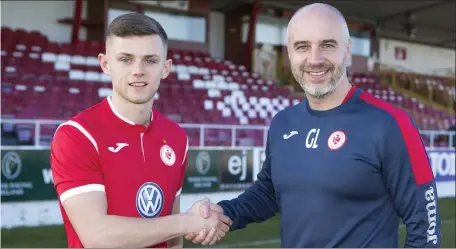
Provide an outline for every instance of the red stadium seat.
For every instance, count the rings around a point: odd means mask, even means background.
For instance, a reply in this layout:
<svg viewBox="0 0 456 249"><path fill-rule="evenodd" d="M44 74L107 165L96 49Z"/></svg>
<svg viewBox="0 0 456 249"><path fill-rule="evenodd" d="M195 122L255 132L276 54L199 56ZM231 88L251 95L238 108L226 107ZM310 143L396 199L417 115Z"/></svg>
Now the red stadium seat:
<svg viewBox="0 0 456 249"><path fill-rule="evenodd" d="M109 94L111 87L110 78L102 73L96 57L98 53L104 52L104 41L82 41L76 45L51 43L46 36L36 31L29 32L19 29L13 30L7 27L2 27L2 52L1 56L2 68L2 113L11 117L28 119L33 118L65 119L96 103ZM202 123L217 124L266 125L277 112L298 103L303 98L297 96L287 87L278 86L274 81L261 78L258 74L247 72L245 66L234 64L228 61L212 58L207 53L177 49L170 49L168 57L173 59L173 68L167 79L163 80L154 107L177 122L198 124ZM438 111L413 99L393 91L374 74L349 73L348 78L358 87L411 113L421 129L446 129L455 123L455 118L446 112ZM236 135L236 144L262 146L264 142L263 132L256 130L237 130ZM231 130L207 130L205 145L231 146ZM22 125L17 128L20 143L29 143L34 137L32 126ZM200 146L200 130L187 128L191 146ZM51 126L42 129L43 143L48 142L55 127ZM435 85L442 84L436 79L426 81L422 84ZM404 74L399 77L405 81L408 76ZM413 84L421 84L419 80Z"/></svg>

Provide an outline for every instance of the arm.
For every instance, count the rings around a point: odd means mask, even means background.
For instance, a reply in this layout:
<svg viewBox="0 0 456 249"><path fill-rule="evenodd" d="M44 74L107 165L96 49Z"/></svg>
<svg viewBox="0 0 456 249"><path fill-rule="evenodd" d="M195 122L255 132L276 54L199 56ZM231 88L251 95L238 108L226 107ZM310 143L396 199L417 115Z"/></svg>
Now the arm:
<svg viewBox="0 0 456 249"><path fill-rule="evenodd" d="M182 233L180 236L172 239L168 241L168 247L173 248L183 248L183 237ZM172 215L179 215L180 213L180 196L181 195L177 196L173 204Z"/></svg>
<svg viewBox="0 0 456 249"><path fill-rule="evenodd" d="M221 212L230 219L226 224L230 225L229 230L232 231L246 227L248 223L255 222L261 222L275 215L279 211L276 199L275 192L271 177L271 168L270 141L268 134L268 141L266 147L266 158L262 168L258 175L257 180L254 185L249 188L243 193L235 199L220 201L217 205L207 202L198 209L202 218L208 218L210 214ZM192 240L193 243L197 244L201 243L207 245L212 239L214 235L206 231L202 231L199 233L190 233L185 235L185 240ZM223 238L226 234L222 233L220 237Z"/></svg>
<svg viewBox="0 0 456 249"><path fill-rule="evenodd" d="M384 137L382 159L382 172L385 183L390 194L393 200L396 211L403 221L407 228L405 247L439 247L441 239L440 226L440 218L438 210L438 201L436 185L433 174L426 151L423 145L418 131L413 122L407 115L403 117L398 117L397 121L389 125L388 134Z"/></svg>
<svg viewBox="0 0 456 249"><path fill-rule="evenodd" d="M63 205L68 216L84 247L95 247L99 248L118 247L145 247L183 236L188 230L199 231L200 227L194 226L189 226L191 222L196 224L200 221L193 216L178 214L151 219L147 219L132 217L124 217L106 214L107 204L105 194L99 191L97 192L91 192L77 195L65 201Z"/></svg>
<svg viewBox="0 0 456 249"><path fill-rule="evenodd" d="M107 203L103 181L103 173L98 161L98 149L95 139L83 128L79 126L64 125L57 130L51 146L51 166L56 190L64 210L83 245L87 247L144 247L157 244L183 235L189 232L197 232L204 228L209 229L217 226L213 217L211 222L203 222L199 215L179 214L151 219L147 219L132 217L123 217L107 214Z"/></svg>
<svg viewBox="0 0 456 249"><path fill-rule="evenodd" d="M182 189L185 179L185 174L187 166L188 152L189 142L188 137L185 133L186 141L186 147L181 166L180 175L180 181L179 188L177 191L178 195L177 193L175 200L173 204L172 214L180 214L180 197ZM182 248L183 246L183 237L181 236L176 238L175 238L168 241L168 247L175 248Z"/></svg>
<svg viewBox="0 0 456 249"><path fill-rule="evenodd" d="M248 223L265 221L276 214L279 210L277 205L275 192L271 177L271 165L270 144L270 140L268 137L268 142L266 148L266 158L263 164L263 166L258 176L258 180L249 188L243 193L235 199L222 201L218 203L223 209L225 215L227 215L232 221L231 231L244 228Z"/></svg>

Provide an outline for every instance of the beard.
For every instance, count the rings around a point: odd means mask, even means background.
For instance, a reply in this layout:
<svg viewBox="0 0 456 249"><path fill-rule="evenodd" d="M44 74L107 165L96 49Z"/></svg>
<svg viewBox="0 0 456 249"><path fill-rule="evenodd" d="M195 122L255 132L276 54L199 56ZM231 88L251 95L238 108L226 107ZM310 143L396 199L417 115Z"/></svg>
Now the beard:
<svg viewBox="0 0 456 249"><path fill-rule="evenodd" d="M333 64L329 63L323 63L315 65L308 65L305 63L298 68L293 68L292 72L295 79L300 85L306 94L316 99L323 99L333 93L338 88L342 81L342 77L346 75L346 68L348 63L348 59L346 55L344 55L342 63L337 69ZM308 71L328 71L333 74L330 79L325 83L321 85L316 86L309 82L305 80L304 74Z"/></svg>

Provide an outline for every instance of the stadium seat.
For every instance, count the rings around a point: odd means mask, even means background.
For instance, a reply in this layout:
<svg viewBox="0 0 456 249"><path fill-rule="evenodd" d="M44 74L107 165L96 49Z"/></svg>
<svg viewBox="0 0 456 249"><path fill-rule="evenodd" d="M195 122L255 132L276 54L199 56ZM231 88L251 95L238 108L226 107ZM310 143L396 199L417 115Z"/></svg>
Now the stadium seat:
<svg viewBox="0 0 456 249"><path fill-rule="evenodd" d="M2 27L2 48L1 52L2 72L2 117L29 119L65 119L94 104L111 93L110 77L104 74L100 68L96 55L104 49L104 42L94 41L83 41L76 45L60 44L49 41L45 35L35 31L29 32L19 29L14 30L7 27ZM277 112L300 102L303 98L293 93L289 88L280 86L271 80L261 78L259 74L247 72L244 65L235 65L229 61L213 58L206 53L172 48L168 55L173 61L172 72L162 83L155 102L154 107L178 123L202 124L267 125ZM455 118L448 113L437 110L417 100L395 92L376 75L355 72L348 75L350 81L358 87L410 113L421 129L446 129L455 123ZM454 89L450 90L439 78L425 78L404 74L399 74L399 84L409 88L413 86L418 91L426 95L430 86L436 87L440 90L432 93L436 96L440 96L444 93L454 96ZM245 129L236 130L236 145L263 145L264 141L263 131ZM19 144L33 143L34 127L29 125L3 125L2 132L10 133L16 131ZM232 130L206 130L206 138L205 145L230 146ZM40 143L46 144L51 140L55 125L42 126ZM187 128L191 146L200 146L200 130Z"/></svg>

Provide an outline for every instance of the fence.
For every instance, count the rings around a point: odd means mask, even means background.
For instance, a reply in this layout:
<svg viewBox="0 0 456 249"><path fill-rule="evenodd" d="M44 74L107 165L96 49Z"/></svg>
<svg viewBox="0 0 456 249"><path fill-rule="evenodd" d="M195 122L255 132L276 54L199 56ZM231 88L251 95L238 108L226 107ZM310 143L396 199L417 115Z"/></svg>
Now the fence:
<svg viewBox="0 0 456 249"><path fill-rule="evenodd" d="M209 146L212 147L228 147L232 148L247 147L264 147L266 143L266 139L268 128L267 126L239 125L198 124L179 124L189 132L197 131L199 137L198 146L191 146L200 148ZM49 147L49 145L42 142L42 125L47 126L48 131L53 134L56 127L65 120L53 120L31 119L2 119L1 123L4 131L5 129L5 125L11 130L13 130L14 125L30 130L32 128L34 136L33 135L34 140L32 145L20 146L22 148L44 149ZM450 148L454 148L454 141L456 132L452 131L420 130L420 133L424 140L427 148L441 147L438 140L444 140L447 145L442 147ZM207 130L230 130L229 143L224 143L219 145L209 144L207 136ZM262 138L258 143L247 146L239 143L239 131L246 131L248 130L258 131L256 132L261 134ZM10 148L8 147L19 148L16 146L4 146L2 141L2 148ZM53 138L49 134L46 138L48 142ZM53 128L48 128L50 124ZM226 142L227 142L226 138L222 138Z"/></svg>
<svg viewBox="0 0 456 249"><path fill-rule="evenodd" d="M267 126L253 125L230 125L208 124L181 124L179 125L189 132L196 131L199 137L198 145L193 147L228 147L232 148L247 147L265 147L268 128ZM5 126L12 130L15 125L21 129L33 130L33 144L30 145L20 146L21 148L40 149L48 148L50 146L46 142L42 143L42 126L47 126L47 129L53 134L58 125L66 120L23 119L2 119L1 122L3 131L5 130ZM445 148L455 148L454 141L456 132L452 131L420 130L420 133L424 140L427 148L443 147L438 145L438 140L444 139L446 145ZM261 133L262 138L259 143L248 146L239 143L239 131L246 131L251 130ZM226 137L221 139L226 143L217 145L208 143L207 132L209 130L228 130L230 134L228 144ZM16 146L4 146L2 141L2 148L19 148ZM52 137L47 134L46 138L49 143ZM48 127L52 125L52 129Z"/></svg>

